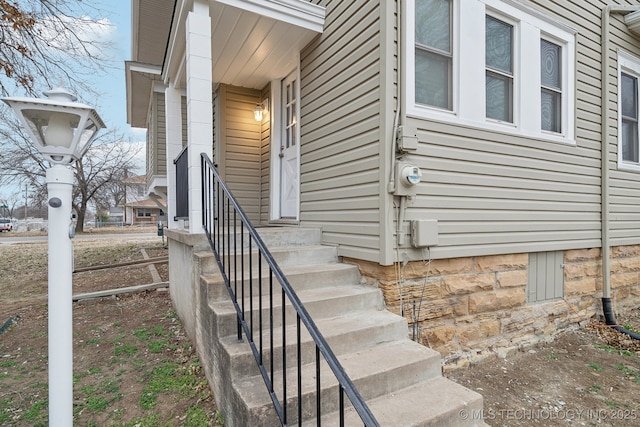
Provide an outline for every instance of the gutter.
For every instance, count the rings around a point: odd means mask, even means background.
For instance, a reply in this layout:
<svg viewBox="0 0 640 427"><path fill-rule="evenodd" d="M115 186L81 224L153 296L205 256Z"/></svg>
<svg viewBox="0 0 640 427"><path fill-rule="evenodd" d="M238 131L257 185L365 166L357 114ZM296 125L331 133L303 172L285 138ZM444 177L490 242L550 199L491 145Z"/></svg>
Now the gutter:
<svg viewBox="0 0 640 427"><path fill-rule="evenodd" d="M609 73L610 65L609 57L610 47L609 35L610 31L610 14L625 14L640 10L638 6L613 6L609 5L604 8L602 13L601 56L601 145L601 236L602 258L603 294L602 300L603 310L606 324L621 332L626 334L635 339L640 339L640 336L617 325L611 304L610 261L610 246L609 201L610 197L609 190L609 159L608 152L610 141L608 130L608 107L610 79Z"/></svg>

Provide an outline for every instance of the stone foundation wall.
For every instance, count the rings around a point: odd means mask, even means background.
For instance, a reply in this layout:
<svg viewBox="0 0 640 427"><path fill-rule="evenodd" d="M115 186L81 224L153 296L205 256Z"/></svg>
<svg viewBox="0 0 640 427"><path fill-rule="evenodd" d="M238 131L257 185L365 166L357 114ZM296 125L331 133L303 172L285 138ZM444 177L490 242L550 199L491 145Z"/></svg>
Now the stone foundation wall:
<svg viewBox="0 0 640 427"><path fill-rule="evenodd" d="M343 260L358 265L365 281L382 289L388 309L408 319L410 336L423 344L441 352L448 367L462 366L491 355L505 356L509 353L540 341L549 341L559 332L585 323L601 312L602 283L601 262L601 250L597 249L571 250L564 252L564 298L545 302L527 303L527 292L529 254L521 254L473 257L413 262L404 265L384 266L369 262L351 259ZM614 310L622 311L640 305L640 245L613 248L611 258L611 282Z"/></svg>

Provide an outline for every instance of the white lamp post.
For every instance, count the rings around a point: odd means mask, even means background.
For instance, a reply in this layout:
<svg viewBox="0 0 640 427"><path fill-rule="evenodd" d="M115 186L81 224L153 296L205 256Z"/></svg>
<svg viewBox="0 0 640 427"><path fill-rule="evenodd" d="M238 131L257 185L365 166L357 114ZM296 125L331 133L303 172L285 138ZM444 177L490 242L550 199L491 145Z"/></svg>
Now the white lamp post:
<svg viewBox="0 0 640 427"><path fill-rule="evenodd" d="M71 210L74 175L70 164L82 157L99 130L106 126L93 108L76 102L76 97L64 89L58 88L44 93L49 98L2 98L4 102L11 106L29 132L39 151L51 165L46 174L48 194L48 342L49 386L49 426L73 426L73 371L72 310L72 270L73 262Z"/></svg>

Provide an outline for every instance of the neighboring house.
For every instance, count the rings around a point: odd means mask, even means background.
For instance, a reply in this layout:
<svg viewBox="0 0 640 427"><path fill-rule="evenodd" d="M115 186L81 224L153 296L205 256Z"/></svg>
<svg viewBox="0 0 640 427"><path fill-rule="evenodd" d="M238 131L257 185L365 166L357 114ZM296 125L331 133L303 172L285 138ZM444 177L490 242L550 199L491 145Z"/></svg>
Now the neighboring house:
<svg viewBox="0 0 640 427"><path fill-rule="evenodd" d="M162 199L155 201L147 198L147 181L146 176L133 176L125 179L124 184L126 188L125 196L124 219L124 224L128 225L141 224L156 224L160 221L165 221L164 214L165 207Z"/></svg>
<svg viewBox="0 0 640 427"><path fill-rule="evenodd" d="M640 304L640 142L638 99L640 91L640 2L584 0L459 0L281 1L219 0L165 1L133 0L133 61L126 63L129 123L148 128L148 190L167 199L169 238L176 246L202 231L200 152L208 155L255 225L321 227L323 243L334 246L345 261L357 264L366 280L382 289L387 307L415 324L419 342L440 351L450 363L463 364L491 354L501 354L553 336L558 331L585 322L602 311L601 298L612 298L615 310ZM188 205L179 204L173 163L185 149L188 162ZM263 113L259 121L253 119L256 107ZM177 305L182 304L174 289L172 296Z"/></svg>
<svg viewBox="0 0 640 427"><path fill-rule="evenodd" d="M124 222L124 208L120 206L109 207L109 221L121 224L125 223Z"/></svg>

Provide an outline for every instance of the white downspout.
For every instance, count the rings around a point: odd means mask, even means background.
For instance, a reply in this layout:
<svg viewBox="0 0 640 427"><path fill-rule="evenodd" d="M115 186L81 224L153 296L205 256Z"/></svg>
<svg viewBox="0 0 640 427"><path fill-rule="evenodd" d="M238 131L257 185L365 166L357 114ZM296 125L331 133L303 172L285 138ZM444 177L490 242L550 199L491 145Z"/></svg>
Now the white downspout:
<svg viewBox="0 0 640 427"><path fill-rule="evenodd" d="M609 170L608 151L610 142L608 130L608 109L610 78L609 74L610 64L609 57L610 49L609 45L610 17L612 13L624 14L640 10L638 6L614 6L608 5L603 10L602 16L601 68L601 137L602 141L601 150L601 235L602 257L603 295L602 299L603 309L606 324L614 326L618 330L631 336L636 339L640 339L638 335L634 334L619 326L615 326L617 322L613 313L611 301L610 261L609 192Z"/></svg>

